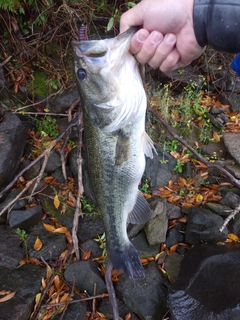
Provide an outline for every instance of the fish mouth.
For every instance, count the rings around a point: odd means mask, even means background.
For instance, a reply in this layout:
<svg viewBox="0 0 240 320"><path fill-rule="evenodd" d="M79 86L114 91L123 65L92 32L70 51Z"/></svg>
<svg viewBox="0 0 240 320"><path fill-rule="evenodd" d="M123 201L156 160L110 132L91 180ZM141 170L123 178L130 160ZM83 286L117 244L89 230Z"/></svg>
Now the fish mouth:
<svg viewBox="0 0 240 320"><path fill-rule="evenodd" d="M93 58L100 58L105 56L109 50L120 49L121 49L122 53L122 55L128 51L130 46L130 44L132 37L140 28L141 27L132 26L127 30L123 33L120 34L114 38L111 38L103 40L87 40L78 42L76 41L72 41L72 45L75 51L76 55L80 58L86 57Z"/></svg>

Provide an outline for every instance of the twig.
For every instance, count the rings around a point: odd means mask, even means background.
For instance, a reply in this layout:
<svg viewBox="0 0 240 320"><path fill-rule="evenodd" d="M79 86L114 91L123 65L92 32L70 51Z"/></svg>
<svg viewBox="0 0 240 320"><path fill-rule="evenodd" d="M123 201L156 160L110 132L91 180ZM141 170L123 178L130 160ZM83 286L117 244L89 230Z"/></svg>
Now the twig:
<svg viewBox="0 0 240 320"><path fill-rule="evenodd" d="M221 231L219 232L223 232L224 228L226 227L230 220L235 218L236 214L238 214L240 211L240 204L239 204L226 219L225 219L223 224L219 230Z"/></svg>
<svg viewBox="0 0 240 320"><path fill-rule="evenodd" d="M221 172L224 176L228 178L233 185L239 188L240 188L240 180L237 179L225 169L213 163L211 163L207 161L201 156L185 141L176 134L167 123L159 114L157 111L152 108L153 107L148 106L148 110L156 116L158 120L162 123L171 135L189 150L190 150L193 155L200 161L207 166L207 167L216 169Z"/></svg>
<svg viewBox="0 0 240 320"><path fill-rule="evenodd" d="M115 320L119 320L119 315L117 302L115 292L112 281L111 276L112 268L112 264L109 259L107 265L106 270L105 279L107 290L109 295L109 299L112 306L113 312L113 319Z"/></svg>
<svg viewBox="0 0 240 320"><path fill-rule="evenodd" d="M77 156L78 176L78 192L77 196L76 205L74 216L72 232L72 236L73 244L77 260L81 259L80 258L79 250L77 233L78 229L79 216L81 212L80 201L82 195L84 191L83 189L82 178L82 160L81 156L82 138L83 123L82 120L82 113L79 113L78 131L78 135Z"/></svg>

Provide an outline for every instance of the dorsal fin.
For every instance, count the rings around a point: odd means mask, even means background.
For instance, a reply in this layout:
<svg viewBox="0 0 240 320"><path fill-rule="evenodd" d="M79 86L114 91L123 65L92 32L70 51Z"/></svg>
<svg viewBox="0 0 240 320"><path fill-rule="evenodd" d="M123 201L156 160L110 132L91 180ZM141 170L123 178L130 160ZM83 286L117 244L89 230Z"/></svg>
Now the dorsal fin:
<svg viewBox="0 0 240 320"><path fill-rule="evenodd" d="M137 224L141 224L146 222L152 218L154 217L154 213L152 212L148 203L142 194L139 191L136 203L133 209L129 215L128 218L128 223Z"/></svg>

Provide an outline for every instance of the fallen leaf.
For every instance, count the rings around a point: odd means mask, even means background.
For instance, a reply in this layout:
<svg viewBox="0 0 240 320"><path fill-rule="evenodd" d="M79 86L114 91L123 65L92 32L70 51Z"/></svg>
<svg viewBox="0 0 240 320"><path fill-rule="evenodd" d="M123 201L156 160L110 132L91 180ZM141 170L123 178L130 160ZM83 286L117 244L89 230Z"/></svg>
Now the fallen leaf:
<svg viewBox="0 0 240 320"><path fill-rule="evenodd" d="M82 257L82 260L88 260L90 258L91 254L92 251L90 250L86 250L88 251L85 251Z"/></svg>
<svg viewBox="0 0 240 320"><path fill-rule="evenodd" d="M47 231L54 232L56 228L52 225L44 223L43 224L43 225Z"/></svg>
<svg viewBox="0 0 240 320"><path fill-rule="evenodd" d="M240 240L239 237L234 234L230 233L228 235L228 239L235 241L239 241Z"/></svg>
<svg viewBox="0 0 240 320"><path fill-rule="evenodd" d="M60 202L57 193L54 197L54 205L56 209L58 209L60 205Z"/></svg>
<svg viewBox="0 0 240 320"><path fill-rule="evenodd" d="M34 246L34 250L39 251L42 247L43 246L42 242L38 236L35 242L33 248Z"/></svg>
<svg viewBox="0 0 240 320"><path fill-rule="evenodd" d="M8 291L2 290L4 291L0 291L0 295L6 295L2 298L0 298L0 303L3 302L7 301L14 297L14 295L17 293L15 292Z"/></svg>

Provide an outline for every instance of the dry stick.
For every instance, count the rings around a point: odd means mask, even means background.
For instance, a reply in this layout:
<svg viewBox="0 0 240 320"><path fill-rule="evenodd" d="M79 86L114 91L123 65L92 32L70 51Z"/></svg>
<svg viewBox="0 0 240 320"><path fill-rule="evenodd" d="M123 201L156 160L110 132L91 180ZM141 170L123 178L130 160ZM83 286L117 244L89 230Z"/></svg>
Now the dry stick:
<svg viewBox="0 0 240 320"><path fill-rule="evenodd" d="M185 141L178 136L171 128L167 123L158 113L158 112L151 107L148 106L149 111L153 113L158 119L166 128L171 135L182 144L189 150L190 150L193 155L200 161L208 167L216 169L221 172L224 176L228 178L232 184L239 188L240 188L240 180L237 179L225 169L213 163L211 163L207 161L201 156Z"/></svg>
<svg viewBox="0 0 240 320"><path fill-rule="evenodd" d="M113 285L111 276L112 268L112 264L109 259L107 265L106 270L105 279L107 290L109 295L109 299L112 306L113 312L113 319L115 320L119 320L119 315L117 302L115 292Z"/></svg>
<svg viewBox="0 0 240 320"><path fill-rule="evenodd" d="M219 230L221 231L219 232L223 232L224 229L232 218L233 220L234 218L236 215L236 214L240 212L240 204L239 204L226 219L225 219L223 224Z"/></svg>
<svg viewBox="0 0 240 320"><path fill-rule="evenodd" d="M77 127L78 129L78 137L77 152L77 156L78 176L78 191L76 205L74 216L72 232L72 236L73 244L77 260L81 259L80 258L80 255L79 250L77 233L78 229L79 216L81 213L80 200L82 195L84 191L82 181L82 160L81 156L82 138L83 123L82 118L82 113L80 113Z"/></svg>
<svg viewBox="0 0 240 320"><path fill-rule="evenodd" d="M239 188L240 188L240 181L230 174L227 170L223 168L218 165L211 163L207 161L202 157L186 142L177 135L171 128L163 118L159 115L157 111L152 108L152 107L148 106L149 111L153 113L157 118L165 127L172 136L182 144L189 150L193 153L196 158L208 167L216 169L229 179L232 184ZM238 205L234 210L225 220L223 224L220 229L221 233L227 225L230 220L235 217L235 216L240 210L240 205Z"/></svg>
<svg viewBox="0 0 240 320"><path fill-rule="evenodd" d="M66 160L67 154L64 153L64 150L69 140L71 130L69 130L66 135L66 137L63 144L62 148L60 150L61 161L62 171L65 181L67 180L66 167ZM72 118L72 111L77 105L80 101L80 98L77 99L77 100L72 103L68 111L68 115L67 113L68 118L68 122L71 122Z"/></svg>
<svg viewBox="0 0 240 320"><path fill-rule="evenodd" d="M0 211L0 216L6 211L21 197L29 188L35 181L36 179L36 177L34 178L28 182L22 191L11 201L1 210L3 211Z"/></svg>

